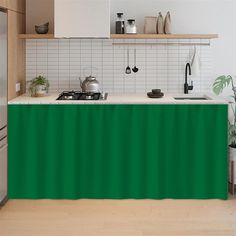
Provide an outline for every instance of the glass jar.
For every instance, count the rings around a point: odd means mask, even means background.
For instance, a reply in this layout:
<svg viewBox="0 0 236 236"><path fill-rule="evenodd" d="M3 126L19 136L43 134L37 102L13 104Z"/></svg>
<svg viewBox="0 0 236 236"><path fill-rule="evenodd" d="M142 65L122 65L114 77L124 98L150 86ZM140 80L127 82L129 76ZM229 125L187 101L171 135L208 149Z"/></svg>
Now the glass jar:
<svg viewBox="0 0 236 236"><path fill-rule="evenodd" d="M116 28L116 34L124 34L125 32L125 22L123 17L123 13L117 13Z"/></svg>
<svg viewBox="0 0 236 236"><path fill-rule="evenodd" d="M137 33L137 29L136 24L134 19L129 19L126 27L126 33L129 34L136 34Z"/></svg>

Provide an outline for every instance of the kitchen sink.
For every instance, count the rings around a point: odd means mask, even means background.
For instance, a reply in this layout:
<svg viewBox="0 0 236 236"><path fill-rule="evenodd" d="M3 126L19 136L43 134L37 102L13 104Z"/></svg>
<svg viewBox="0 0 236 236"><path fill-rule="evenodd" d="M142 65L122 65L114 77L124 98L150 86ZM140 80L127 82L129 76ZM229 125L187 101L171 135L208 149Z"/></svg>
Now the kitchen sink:
<svg viewBox="0 0 236 236"><path fill-rule="evenodd" d="M205 95L207 94L177 94L172 97L176 100L187 100L198 101L202 101L213 100L213 98L210 98L212 97Z"/></svg>
<svg viewBox="0 0 236 236"><path fill-rule="evenodd" d="M206 97L174 97L175 100L212 100Z"/></svg>

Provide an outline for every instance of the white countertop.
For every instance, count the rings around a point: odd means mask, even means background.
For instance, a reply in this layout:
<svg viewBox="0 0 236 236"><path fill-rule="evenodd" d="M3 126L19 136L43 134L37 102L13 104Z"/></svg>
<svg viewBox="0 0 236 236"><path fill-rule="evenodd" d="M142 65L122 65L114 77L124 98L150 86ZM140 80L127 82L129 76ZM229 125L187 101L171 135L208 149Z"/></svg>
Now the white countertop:
<svg viewBox="0 0 236 236"><path fill-rule="evenodd" d="M107 100L91 101L60 101L56 100L60 94L59 93L53 94L44 97L36 98L31 97L26 94L18 97L8 102L9 105L14 104L39 104L37 105L44 104L59 104L57 105L64 104L82 104L80 105L87 104L128 104L227 104L227 101L214 96L209 94L204 94L174 95L167 95L162 98L158 99L154 99L148 98L146 94L123 95L115 95L109 94ZM187 97L205 97L210 100L175 100L174 97Z"/></svg>

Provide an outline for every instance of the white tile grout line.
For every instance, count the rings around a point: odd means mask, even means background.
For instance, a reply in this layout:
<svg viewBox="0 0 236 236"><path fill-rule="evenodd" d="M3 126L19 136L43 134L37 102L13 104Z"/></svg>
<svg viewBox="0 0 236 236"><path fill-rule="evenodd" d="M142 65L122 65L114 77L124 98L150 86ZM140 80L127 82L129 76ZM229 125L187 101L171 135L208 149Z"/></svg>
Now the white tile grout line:
<svg viewBox="0 0 236 236"><path fill-rule="evenodd" d="M102 86L104 89L104 79L103 81L104 76L103 65L103 58L104 54L103 56L104 48L104 41L102 41L102 56L101 60L102 64L102 71L101 69L102 73Z"/></svg>
<svg viewBox="0 0 236 236"><path fill-rule="evenodd" d="M68 88L71 89L71 82L72 84L71 77L71 68L70 70L71 66L71 54L70 47L71 49L70 40L72 39L68 39L68 57L69 55L68 64L68 70L67 68L68 72L68 80L69 78Z"/></svg>
<svg viewBox="0 0 236 236"><path fill-rule="evenodd" d="M113 60L113 64L112 62L113 66L113 94L115 90L115 79L114 66L115 66L114 63L114 46L112 47L113 53L113 58L112 56ZM112 44L114 41L115 40L112 40Z"/></svg>
<svg viewBox="0 0 236 236"><path fill-rule="evenodd" d="M48 77L48 40L46 40L47 44L47 79Z"/></svg>
<svg viewBox="0 0 236 236"><path fill-rule="evenodd" d="M36 77L38 73L38 40L36 40Z"/></svg>
<svg viewBox="0 0 236 236"><path fill-rule="evenodd" d="M60 44L58 39L58 53L57 51L58 55L58 68L57 72L58 70L57 76L57 80L58 84L57 91L59 92L60 91L60 87L59 76L59 48Z"/></svg>
<svg viewBox="0 0 236 236"><path fill-rule="evenodd" d="M91 75L92 77L93 74L93 66L92 55L93 57L92 52L93 50L92 39L90 39L90 65L91 69L90 67Z"/></svg>
<svg viewBox="0 0 236 236"><path fill-rule="evenodd" d="M147 47L145 47L145 91L147 91ZM147 43L147 40L145 40L145 43Z"/></svg>
<svg viewBox="0 0 236 236"><path fill-rule="evenodd" d="M167 89L169 90L170 89L169 84L169 68L170 70L169 65L169 47L167 47L167 62L166 60L167 66L167 79L168 77L167 82ZM167 38L167 44L169 40Z"/></svg>
<svg viewBox="0 0 236 236"><path fill-rule="evenodd" d="M181 77L179 72L180 70L180 48L178 44L178 77L179 85L179 89L181 89L181 85L180 87L181 81Z"/></svg>
<svg viewBox="0 0 236 236"><path fill-rule="evenodd" d="M125 73L126 63L127 65L126 61L126 57L125 57L127 49L125 48L127 47L123 47L123 77L122 86L123 90L122 93L126 92L125 91L125 87L124 89L125 85L124 83L125 79ZM124 43L124 40L123 41Z"/></svg>
<svg viewBox="0 0 236 236"><path fill-rule="evenodd" d="M158 51L159 51L157 46L155 51L156 55L156 72L158 71ZM155 81L156 83L156 88L158 88L159 87L158 82L158 73L156 73L156 77ZM156 43L158 43L158 41L156 38Z"/></svg>
<svg viewBox="0 0 236 236"><path fill-rule="evenodd" d="M134 66L137 66L137 69L138 67L140 72L140 69L138 65L137 64L138 54L139 56L137 48L135 45L136 54L136 58L135 59L136 63L134 63ZM135 93L138 93L137 88L137 74L136 72L134 77L135 81ZM135 39L135 43L137 43L137 39Z"/></svg>
<svg viewBox="0 0 236 236"><path fill-rule="evenodd" d="M81 51L81 40L79 40L79 46L80 58L79 56L80 60L80 79L82 79L82 73L81 75L82 68L81 63L82 65Z"/></svg>

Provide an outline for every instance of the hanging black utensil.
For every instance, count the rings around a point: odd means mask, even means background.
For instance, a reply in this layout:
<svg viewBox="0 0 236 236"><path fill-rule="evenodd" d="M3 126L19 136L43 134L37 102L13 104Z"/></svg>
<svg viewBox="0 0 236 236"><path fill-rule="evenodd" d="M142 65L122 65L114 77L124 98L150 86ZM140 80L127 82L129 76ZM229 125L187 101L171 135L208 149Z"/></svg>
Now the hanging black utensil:
<svg viewBox="0 0 236 236"><path fill-rule="evenodd" d="M129 65L129 48L127 51L127 66L125 72L127 74L131 74L131 69Z"/></svg>
<svg viewBox="0 0 236 236"><path fill-rule="evenodd" d="M137 58L137 52L135 48L134 53L134 68L131 70L135 73L137 73L139 70L139 68L137 68L137 62L136 64Z"/></svg>

